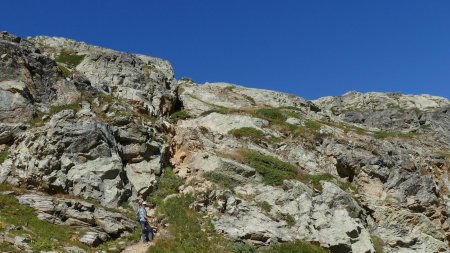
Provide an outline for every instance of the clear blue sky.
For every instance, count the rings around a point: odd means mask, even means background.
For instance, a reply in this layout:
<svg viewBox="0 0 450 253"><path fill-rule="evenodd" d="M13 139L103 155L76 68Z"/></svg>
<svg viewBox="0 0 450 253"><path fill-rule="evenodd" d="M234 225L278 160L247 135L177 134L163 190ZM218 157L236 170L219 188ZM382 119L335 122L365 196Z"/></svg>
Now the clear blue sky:
<svg viewBox="0 0 450 253"><path fill-rule="evenodd" d="M6 30L21 36L38 35L63 36L118 50L157 56L168 60L172 63L177 78L192 77L197 83L224 81L252 87L265 88L287 92L311 99L328 95L340 95L350 90L367 91L396 91L415 94L426 93L450 98L450 0L384 0L342 0L278 1L252 0L202 0L118 1L114 0L64 1L9 0L1 2L0 30Z"/></svg>

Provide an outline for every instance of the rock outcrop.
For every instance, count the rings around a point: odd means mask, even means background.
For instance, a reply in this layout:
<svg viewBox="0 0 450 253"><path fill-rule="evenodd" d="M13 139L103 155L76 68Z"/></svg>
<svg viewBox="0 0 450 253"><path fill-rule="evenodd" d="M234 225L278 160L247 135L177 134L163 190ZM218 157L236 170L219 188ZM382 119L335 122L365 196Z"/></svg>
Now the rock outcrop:
<svg viewBox="0 0 450 253"><path fill-rule="evenodd" d="M0 122L12 123L21 122L25 122L31 120L36 111L36 104L63 104L70 103L77 100L81 96L74 83L65 79L61 71L53 60L45 55L41 54L40 49L30 42L21 38L2 31L0 34L0 79Z"/></svg>
<svg viewBox="0 0 450 253"><path fill-rule="evenodd" d="M180 84L180 97L186 110L198 117L181 121L177 124L172 142L172 161L182 176L193 177L211 172L232 178L238 182L253 182L245 187L237 187L225 192L205 192L203 198L197 200L195 207L216 217L214 223L216 228L234 238L264 244L278 241L305 240L315 241L335 252L373 252L374 238L384 241L384 252L410 251L415 252L444 252L450 250L447 239L448 233L447 197L448 187L448 146L446 141L448 129L443 129L443 122L449 123L446 109L448 101L442 98L423 96L431 100L420 99L414 104L415 97L397 95L405 109L397 108L397 112L409 115L411 110L425 116L414 116L419 131L401 131L413 124L408 118L396 117L363 122L354 122L338 113L353 108L346 104L330 109L330 104L323 101L315 101L320 110L313 109L315 104L284 102L270 106L272 115L259 114L259 108L267 108L270 103L264 102L252 104L246 102L247 98L232 95L219 98L219 94L235 91L233 86L208 84L203 92L203 85L197 86L190 82ZM305 185L293 195L289 187L264 186L258 176L242 176L242 159L231 154L240 165L227 166L226 161L232 152L244 149L254 150L298 165L300 170L317 176L332 175L337 181L328 182L322 181L323 192L312 191ZM384 105L385 94L375 93L354 98L355 111L362 111L368 97L378 102L378 107L361 112L372 117L392 109ZM233 129L251 128L262 133L257 139L233 136ZM335 192L344 192L346 202L354 204L341 206L338 196L330 195L331 188ZM338 186L342 187L347 183L354 185L354 189L342 191ZM267 97L265 101L274 101L282 95ZM291 131L297 128L304 132L293 135ZM311 120L319 124L314 130ZM266 209L271 211L265 211L260 207L263 201ZM422 122L433 114L433 120ZM246 94L241 86L238 94ZM419 127L425 124L434 126L429 128ZM282 218L290 217L290 225ZM277 114L287 114L284 118ZM235 101L226 103L227 99ZM202 92L191 92L197 89Z"/></svg>
<svg viewBox="0 0 450 253"><path fill-rule="evenodd" d="M93 87L106 92L118 98L130 100L134 102L134 106L141 110L148 112L150 115L159 116L168 115L174 108L176 101L175 93L176 85L172 68L168 62L157 58L143 55L123 53L112 50L94 46L84 43L58 37L40 36L28 39L42 48L44 53L54 58L58 61L58 56L79 56L82 60L76 65L70 63L65 65L68 69L72 68L74 72L78 72L85 76ZM64 64L65 62L63 57L60 62Z"/></svg>
<svg viewBox="0 0 450 253"><path fill-rule="evenodd" d="M39 219L47 221L53 224L84 227L88 229L81 237L80 241L91 246L96 246L103 242L128 234L136 228L135 222L123 214L106 210L104 208L98 207L88 202L74 199L56 198L40 194L32 193L18 196L19 203L33 208L37 211L37 215Z"/></svg>
<svg viewBox="0 0 450 253"><path fill-rule="evenodd" d="M41 36L25 39L3 32L0 36L0 181L29 191L17 196L21 204L29 206L36 210L38 218L56 224L82 226L85 230L79 241L94 246L109 240L126 237L135 227L132 220L121 214L80 199L88 199L103 206L116 208L124 203L136 208L136 200L152 196L166 167L170 166L177 175L186 179L178 194L193 194L196 198L190 206L211 222L215 230L233 240L251 244L257 247L300 240L313 242L333 252L371 253L381 249L385 252L450 252L450 177L450 103L448 99L426 95L403 95L399 93L365 93L351 92L338 97L327 97L311 101L293 95L223 83L208 83L200 85L189 79L175 80L172 68L168 62L154 57L119 52L67 39ZM8 237L9 243L30 251L25 238Z"/></svg>
<svg viewBox="0 0 450 253"><path fill-rule="evenodd" d="M218 219L213 221L215 228L235 238L255 243L266 243L283 242L297 240L305 240L318 242L323 246L341 252L374 252L369 233L360 219L365 215L364 211L350 195L332 183L323 182L323 193L314 196L313 191L305 185L297 181L285 181L282 188L260 185L247 185L234 189L235 195L230 191L215 190L198 199L194 205L201 210L214 214L220 214Z"/></svg>

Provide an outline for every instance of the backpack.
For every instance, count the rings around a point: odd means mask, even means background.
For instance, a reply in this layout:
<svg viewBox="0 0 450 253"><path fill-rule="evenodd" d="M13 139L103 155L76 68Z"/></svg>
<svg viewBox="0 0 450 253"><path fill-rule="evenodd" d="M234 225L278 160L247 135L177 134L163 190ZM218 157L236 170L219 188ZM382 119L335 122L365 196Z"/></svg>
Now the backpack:
<svg viewBox="0 0 450 253"><path fill-rule="evenodd" d="M136 215L136 219L139 223L140 221L140 217L141 219L140 214L140 208L138 208Z"/></svg>

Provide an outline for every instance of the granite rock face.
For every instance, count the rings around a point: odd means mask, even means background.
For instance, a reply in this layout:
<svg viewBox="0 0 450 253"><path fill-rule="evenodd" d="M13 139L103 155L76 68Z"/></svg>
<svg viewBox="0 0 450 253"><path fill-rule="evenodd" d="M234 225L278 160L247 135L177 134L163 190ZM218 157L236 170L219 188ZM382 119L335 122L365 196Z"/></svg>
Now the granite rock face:
<svg viewBox="0 0 450 253"><path fill-rule="evenodd" d="M96 246L103 242L111 239L120 237L122 233L132 232L136 227L136 223L126 216L120 213L105 210L104 208L98 207L87 202L74 199L55 198L41 194L32 193L18 196L19 203L31 207L37 211L37 217L42 220L55 224L61 224L71 226L80 226L90 229L78 240L91 246Z"/></svg>
<svg viewBox="0 0 450 253"><path fill-rule="evenodd" d="M50 104L61 104L70 103L78 99L80 95L74 83L65 79L61 71L52 59L42 54L38 48L30 42L21 38L5 32L0 32L0 112L0 122L12 123L29 121L33 116L36 110L34 105L37 103Z"/></svg>
<svg viewBox="0 0 450 253"><path fill-rule="evenodd" d="M261 106L280 107L287 107L291 106L301 108L305 108L305 110L319 110L311 101L289 94L282 93L269 90L253 89L240 86L228 83L207 83L199 85L190 80L183 79L178 82L180 92L180 99L183 104L184 108L192 114L197 116L207 111L217 109L222 107L226 108L235 109L250 107L257 105Z"/></svg>
<svg viewBox="0 0 450 253"><path fill-rule="evenodd" d="M70 193L75 195L99 200L102 204L110 206L116 205L130 193L122 180L124 172L116 142L109 126L92 120L76 120L72 110L63 110L53 116L46 125L27 132L20 137L20 143L15 147L14 154L10 160L5 161L2 165L4 176L0 179L16 186L34 186L46 191L54 193Z"/></svg>
<svg viewBox="0 0 450 253"><path fill-rule="evenodd" d="M399 93L382 93L372 92L368 93L348 92L342 96L336 97L326 97L313 101L318 105L330 116L338 120L356 124L366 127L389 131L424 132L431 129L429 133L439 137L448 145L450 141L449 137L450 131L446 124L449 122L449 114L450 104L449 100L441 97L426 95L403 95Z"/></svg>
<svg viewBox="0 0 450 253"><path fill-rule="evenodd" d="M194 194L197 198L190 206L213 222L215 230L234 240L261 246L298 240L315 242L334 253L347 252L374 252L381 249L385 252L449 252L450 225L450 103L448 99L426 95L404 95L397 93L364 93L351 92L338 97L327 97L311 101L290 94L249 88L226 83L208 83L200 85L189 79L175 80L172 68L168 62L154 57L123 53L67 39L41 36L26 40L7 33L0 33L0 184L5 182L30 191L17 197L21 203L35 209L39 218L54 223L87 228L78 240L92 246L124 236L134 228L133 221L123 215L69 196L88 199L107 207L117 207L126 202L134 208L138 200L153 194L166 167L170 166L177 175L187 180L177 194ZM288 171L290 176L275 183L271 180L284 173L279 171ZM11 243L25 244L21 238L9 238Z"/></svg>
<svg viewBox="0 0 450 253"><path fill-rule="evenodd" d="M206 212L213 214L220 214L218 219L213 221L215 228L235 238L259 244L297 240L318 241L322 246L332 249L340 249L349 252L374 252L369 233L359 219L365 216L364 211L351 196L332 183L323 182L323 193L313 197L313 192L305 185L297 181L285 181L282 189L276 187L261 185L246 185L235 188L235 194L230 191L215 190L198 199L194 206ZM248 201L249 197L255 201Z"/></svg>
<svg viewBox="0 0 450 253"><path fill-rule="evenodd" d="M158 58L143 55L123 53L112 50L94 46L84 43L58 37L49 37L41 36L28 39L43 49L44 53L57 59L61 55L75 55L82 56L82 60L77 66L66 66L73 67L74 72L78 72L85 76L93 87L111 94L115 97L134 101L136 107L152 115L157 116L167 115L172 111L176 101L175 91L176 85L172 68L169 62Z"/></svg>
<svg viewBox="0 0 450 253"><path fill-rule="evenodd" d="M238 184L251 183L246 187L234 186L228 191L205 191L193 206L198 209L213 216L215 228L234 238L257 244L263 244L301 239L315 241L334 252L374 252L376 239L385 252L445 252L450 250L447 239L449 234L448 219L448 176L449 162L448 127L443 126L450 123L447 114L448 100L439 97L423 96L415 97L396 94L399 107L387 106L393 95L381 93L353 94L351 98L327 98L308 103L298 103L281 101L277 104L269 104L283 95L273 97L262 91L267 96L264 101L251 103L241 94L255 94L259 91L248 92L240 86L206 84L198 86L185 80L180 83L180 97L187 112L198 117L178 122L171 140L172 162L182 175L188 178L201 178L212 172L235 180ZM305 180L299 195L292 195L288 186L262 186L259 173L244 175L240 167L247 166L239 155L239 149L256 151L296 165L301 172L323 178L321 190L309 180ZM233 136L233 129L253 128L262 134L258 138ZM227 166L227 160L231 157L239 165ZM349 118L350 111L357 112L359 116L353 119ZM271 108L267 114L260 114L260 108ZM335 194L342 191L344 203ZM283 122L280 113L286 114Z"/></svg>

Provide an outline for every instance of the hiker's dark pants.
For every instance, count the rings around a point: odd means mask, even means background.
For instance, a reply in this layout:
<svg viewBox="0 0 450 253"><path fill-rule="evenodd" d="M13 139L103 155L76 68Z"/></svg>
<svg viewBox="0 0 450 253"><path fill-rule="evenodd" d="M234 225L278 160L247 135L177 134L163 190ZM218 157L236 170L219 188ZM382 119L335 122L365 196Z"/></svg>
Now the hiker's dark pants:
<svg viewBox="0 0 450 253"><path fill-rule="evenodd" d="M153 241L153 233L152 229L147 221L140 221L142 233L141 238L143 242Z"/></svg>

